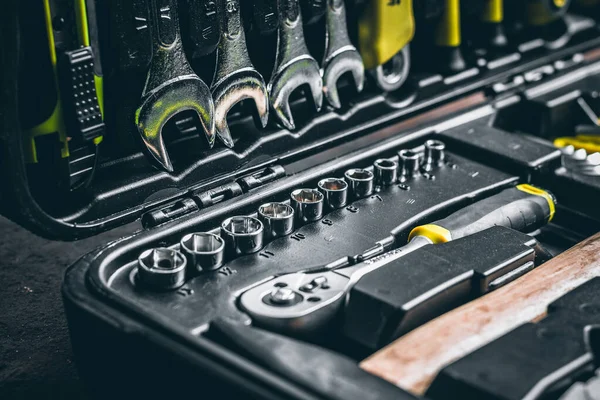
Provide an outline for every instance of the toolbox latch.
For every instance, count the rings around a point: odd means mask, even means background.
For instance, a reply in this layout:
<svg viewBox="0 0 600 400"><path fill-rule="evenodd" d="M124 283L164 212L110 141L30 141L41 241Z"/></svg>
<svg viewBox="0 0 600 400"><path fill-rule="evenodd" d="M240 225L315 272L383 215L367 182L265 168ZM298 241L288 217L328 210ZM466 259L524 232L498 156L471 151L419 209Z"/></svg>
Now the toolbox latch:
<svg viewBox="0 0 600 400"><path fill-rule="evenodd" d="M159 209L150 211L144 214L141 219L142 226L146 229L154 227L177 218L199 210L198 206L194 200L190 198L184 198Z"/></svg>
<svg viewBox="0 0 600 400"><path fill-rule="evenodd" d="M243 190L246 192L285 176L285 170L282 166L278 165L273 165L251 175L238 179L237 181Z"/></svg>

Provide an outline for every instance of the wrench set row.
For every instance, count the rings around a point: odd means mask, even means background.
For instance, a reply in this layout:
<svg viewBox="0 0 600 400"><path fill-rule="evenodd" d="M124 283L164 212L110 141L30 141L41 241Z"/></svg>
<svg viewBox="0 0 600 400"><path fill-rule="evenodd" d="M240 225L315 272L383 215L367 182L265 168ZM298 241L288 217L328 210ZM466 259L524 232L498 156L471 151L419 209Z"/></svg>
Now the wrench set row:
<svg viewBox="0 0 600 400"><path fill-rule="evenodd" d="M216 1L213 5L218 18L221 35L216 53L216 67L211 86L207 86L191 67L184 53L177 13L177 0L151 0L151 20L150 27L153 32L154 50L146 82L135 118L136 125L148 152L160 167L168 171L174 171L163 140L162 129L169 119L184 110L194 110L201 121L202 129L210 147L214 145L216 137L228 147L233 147L234 142L227 123L227 114L234 105L244 100L254 100L258 124L264 128L268 122L270 109L279 123L291 131L295 126L289 102L290 94L300 86L307 85L310 89L311 97L317 112L321 109L324 96L333 108L342 107L336 84L341 75L350 72L358 91L362 90L365 77L364 67L361 56L351 43L347 31L344 1L328 1L326 15L326 49L321 65L311 56L305 42L299 0L283 0L275 9L279 22L275 65L268 84L253 65L248 54L239 0Z"/></svg>
<svg viewBox="0 0 600 400"><path fill-rule="evenodd" d="M316 188L300 188L291 192L289 202L269 202L258 207L256 216L235 216L228 218L221 223L219 235L209 232L198 232L185 235L179 243L179 250L168 248L155 248L144 251L138 258L138 272L139 282L145 287L157 290L168 290L177 288L184 284L187 278L203 272L216 270L222 266L226 260L260 251L267 241L290 235L296 227L318 221L328 212L345 207L349 202L370 196L379 188L407 181L422 173L432 177L431 172L445 163L445 144L438 140L427 140L424 155L408 148L398 151L398 162L394 159L379 159L374 162L372 169L353 168L346 171L343 178L329 177L319 181Z"/></svg>

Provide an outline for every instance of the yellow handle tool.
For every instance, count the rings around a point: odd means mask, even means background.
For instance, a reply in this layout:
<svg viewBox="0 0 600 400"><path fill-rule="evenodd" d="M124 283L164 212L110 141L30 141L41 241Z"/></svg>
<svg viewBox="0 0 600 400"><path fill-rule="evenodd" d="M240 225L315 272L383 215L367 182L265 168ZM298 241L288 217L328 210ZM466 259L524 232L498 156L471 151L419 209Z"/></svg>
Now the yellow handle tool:
<svg viewBox="0 0 600 400"><path fill-rule="evenodd" d="M408 49L408 45L413 38L415 31L415 24L412 0L369 0L361 11L358 21L358 39L359 49L366 69L371 71L379 87L385 91L397 90L405 82L410 66L410 61ZM384 70L383 65L387 63L391 67Z"/></svg>
<svg viewBox="0 0 600 400"><path fill-rule="evenodd" d="M370 0L359 18L359 45L364 64L366 69L372 69L384 64L389 61L411 41L415 32L415 26L412 0Z"/></svg>

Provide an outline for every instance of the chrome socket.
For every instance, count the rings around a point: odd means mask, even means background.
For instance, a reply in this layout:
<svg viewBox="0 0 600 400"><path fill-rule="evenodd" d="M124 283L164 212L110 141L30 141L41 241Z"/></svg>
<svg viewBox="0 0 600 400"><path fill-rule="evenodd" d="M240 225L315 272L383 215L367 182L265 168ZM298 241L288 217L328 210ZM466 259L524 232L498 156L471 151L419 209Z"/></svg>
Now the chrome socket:
<svg viewBox="0 0 600 400"><path fill-rule="evenodd" d="M203 232L198 232L186 235L180 240L180 247L181 251L185 256L187 260L187 266L188 272L192 275L205 271L210 271L218 269L222 266L224 261L225 243L223 239L219 236L211 233Z"/></svg>
<svg viewBox="0 0 600 400"><path fill-rule="evenodd" d="M345 178L348 183L351 197L354 199L358 199L369 196L373 193L374 187L374 174L368 170L362 169L351 169L345 172Z"/></svg>
<svg viewBox="0 0 600 400"><path fill-rule="evenodd" d="M442 141L436 140L426 140L425 145L424 170L429 171L444 164L445 158L445 145Z"/></svg>
<svg viewBox="0 0 600 400"><path fill-rule="evenodd" d="M151 289L158 290L170 290L175 289L181 286L185 283L187 261L184 255L179 251L167 248L157 248L144 251L138 258L138 278L141 284Z"/></svg>
<svg viewBox="0 0 600 400"><path fill-rule="evenodd" d="M373 165L374 167L375 183L380 186L388 186L392 185L397 182L398 176L398 163L393 160L387 159L377 159Z"/></svg>
<svg viewBox="0 0 600 400"><path fill-rule="evenodd" d="M274 239L280 237L286 236L293 232L294 228L294 210L291 206L284 203L273 202L261 205L258 209L258 218L263 223L265 235L267 239Z"/></svg>
<svg viewBox="0 0 600 400"><path fill-rule="evenodd" d="M291 204L295 212L296 220L300 223L305 223L317 221L321 219L323 215L324 195L319 190L303 188L295 190L291 193Z"/></svg>
<svg viewBox="0 0 600 400"><path fill-rule="evenodd" d="M255 253L261 250L263 246L264 227L261 221L255 218L246 216L234 216L223 221L221 225L221 236L225 242L225 248L227 253L231 256L237 256Z"/></svg>
<svg viewBox="0 0 600 400"><path fill-rule="evenodd" d="M401 174L400 181L405 181L419 174L419 163L420 157L419 153L409 149L405 149L398 152L401 169Z"/></svg>
<svg viewBox="0 0 600 400"><path fill-rule="evenodd" d="M348 184L345 180L337 178L326 178L318 182L318 187L322 194L323 192L325 206L329 211L345 207L347 203L348 195Z"/></svg>

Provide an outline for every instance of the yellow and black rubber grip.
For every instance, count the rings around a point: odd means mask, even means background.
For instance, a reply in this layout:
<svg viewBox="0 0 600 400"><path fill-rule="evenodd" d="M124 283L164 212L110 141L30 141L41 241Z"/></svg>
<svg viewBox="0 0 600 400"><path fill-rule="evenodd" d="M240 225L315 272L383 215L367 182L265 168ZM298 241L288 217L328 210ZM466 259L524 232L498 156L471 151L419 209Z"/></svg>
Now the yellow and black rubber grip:
<svg viewBox="0 0 600 400"><path fill-rule="evenodd" d="M555 197L547 191L528 184L523 184L505 190L495 195L468 206L452 214L448 217L430 224L419 226L412 230L409 237L409 241L416 236L425 236L435 244L443 243L473 234L495 226L502 226L524 232L530 232L540 228L552 220L555 212L556 204Z"/></svg>

